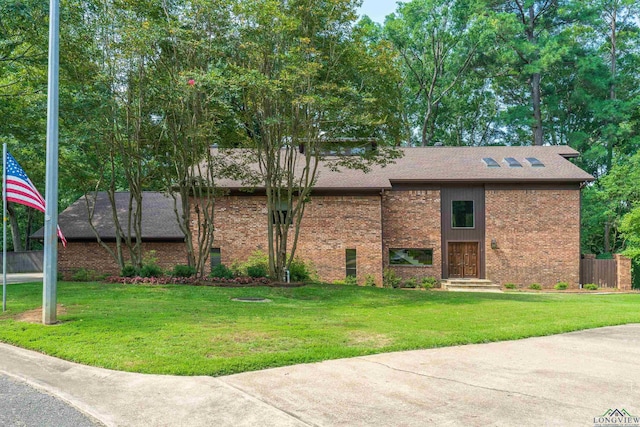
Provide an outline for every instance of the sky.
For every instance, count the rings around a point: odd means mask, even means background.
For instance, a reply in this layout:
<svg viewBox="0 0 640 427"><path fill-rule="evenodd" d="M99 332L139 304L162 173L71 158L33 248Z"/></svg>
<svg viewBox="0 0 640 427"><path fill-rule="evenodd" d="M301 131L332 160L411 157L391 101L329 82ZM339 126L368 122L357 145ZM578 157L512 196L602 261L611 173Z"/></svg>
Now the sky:
<svg viewBox="0 0 640 427"><path fill-rule="evenodd" d="M395 11L396 7L396 0L363 0L363 3L358 12L362 15L367 14L374 22L384 23L384 18L389 14Z"/></svg>

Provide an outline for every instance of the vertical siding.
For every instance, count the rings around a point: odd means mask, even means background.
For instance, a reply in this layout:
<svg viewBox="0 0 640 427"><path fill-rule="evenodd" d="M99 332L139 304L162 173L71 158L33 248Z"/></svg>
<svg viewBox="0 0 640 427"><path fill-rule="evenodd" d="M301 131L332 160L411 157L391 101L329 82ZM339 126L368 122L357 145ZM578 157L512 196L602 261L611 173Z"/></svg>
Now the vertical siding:
<svg viewBox="0 0 640 427"><path fill-rule="evenodd" d="M479 242L479 254L478 275L481 279L485 277L485 253L484 249L485 231L485 195L483 186L463 187L455 187L443 187L441 191L441 208L442 212L441 219L442 241L442 272L443 278L448 278L447 253L448 255L448 242ZM474 228L462 229L452 227L452 201L459 201L472 200L474 203Z"/></svg>

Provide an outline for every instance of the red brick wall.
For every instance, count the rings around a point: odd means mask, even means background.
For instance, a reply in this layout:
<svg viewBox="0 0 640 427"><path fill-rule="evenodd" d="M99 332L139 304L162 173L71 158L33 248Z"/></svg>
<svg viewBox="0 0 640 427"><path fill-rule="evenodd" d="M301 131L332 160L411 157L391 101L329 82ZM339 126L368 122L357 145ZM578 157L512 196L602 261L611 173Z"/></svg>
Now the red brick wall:
<svg viewBox="0 0 640 427"><path fill-rule="evenodd" d="M82 268L95 271L99 273L116 275L120 273L119 267L111 255L100 245L96 242L77 242L69 241L65 249L59 244L58 255L58 270L65 279L69 279L72 274ZM178 264L187 264L187 258L184 242L149 242L143 244L143 253L154 250L156 252L155 256L158 260L158 265L162 268L167 270L171 269ZM115 249L115 243L109 243L111 248Z"/></svg>
<svg viewBox="0 0 640 427"><path fill-rule="evenodd" d="M384 249L383 253L385 266L389 266L389 248L400 248L433 249L433 265L429 267L397 266L391 266L398 276L405 279L415 277L434 277L441 280L441 238L440 227L441 215L440 190L411 190L409 191L393 191L385 192L383 196L383 208L384 216L383 231Z"/></svg>
<svg viewBox="0 0 640 427"><path fill-rule="evenodd" d="M301 226L296 254L306 261L312 261L320 278L326 281L343 280L346 274L345 257L345 249L357 249L357 277L362 283L366 275L372 275L380 286L382 277L381 238L381 217L380 196L373 196L314 196L306 207ZM245 261L251 253L257 250L267 251L267 219L266 196L229 196L216 199L214 247L221 247L221 262L226 265Z"/></svg>
<svg viewBox="0 0 640 427"><path fill-rule="evenodd" d="M615 254L614 257L616 262L617 280L617 285L618 289L623 290L632 290L632 273L631 275L632 266L631 259L619 254Z"/></svg>
<svg viewBox="0 0 640 427"><path fill-rule="evenodd" d="M539 190L487 189L485 194L486 230L485 240L486 262L486 277L497 284L514 283L522 287L527 287L533 283L538 283L546 288L552 288L558 281L568 282L572 288L577 288L579 280L580 244L580 191L576 190ZM491 239L496 239L498 249L491 249Z"/></svg>

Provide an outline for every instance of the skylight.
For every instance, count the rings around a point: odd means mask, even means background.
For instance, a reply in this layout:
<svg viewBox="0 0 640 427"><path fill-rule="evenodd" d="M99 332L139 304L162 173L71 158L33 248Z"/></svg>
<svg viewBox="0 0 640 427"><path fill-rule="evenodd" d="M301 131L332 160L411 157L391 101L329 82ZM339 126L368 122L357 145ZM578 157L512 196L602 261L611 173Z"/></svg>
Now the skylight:
<svg viewBox="0 0 640 427"><path fill-rule="evenodd" d="M500 167L499 163L492 158L490 157L486 157L482 159L486 166L492 168L498 168Z"/></svg>
<svg viewBox="0 0 640 427"><path fill-rule="evenodd" d="M534 157L527 157L526 159L531 165L531 167L545 167L544 163L543 163L538 159Z"/></svg>
<svg viewBox="0 0 640 427"><path fill-rule="evenodd" d="M522 164L512 157L506 157L508 158L504 158L504 160L509 166L510 167L522 167Z"/></svg>

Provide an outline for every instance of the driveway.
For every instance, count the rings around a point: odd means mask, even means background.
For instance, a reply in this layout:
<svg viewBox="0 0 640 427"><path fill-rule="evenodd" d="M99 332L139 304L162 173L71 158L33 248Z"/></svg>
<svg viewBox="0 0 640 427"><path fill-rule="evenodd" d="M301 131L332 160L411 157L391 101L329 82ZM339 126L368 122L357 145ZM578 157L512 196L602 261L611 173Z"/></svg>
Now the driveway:
<svg viewBox="0 0 640 427"><path fill-rule="evenodd" d="M7 284L23 283L36 282L42 282L43 278L43 272L34 272L32 273L7 273ZM0 283L2 283L2 275L0 272Z"/></svg>
<svg viewBox="0 0 640 427"><path fill-rule="evenodd" d="M205 377L178 377L124 373L83 366L6 345L0 343L0 371L30 383L63 399L109 426L414 426L435 425L468 426L539 426L543 425L592 426L609 410L619 410L640 417L640 325L632 324L523 340L384 354L287 367L217 378Z"/></svg>

